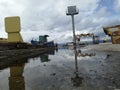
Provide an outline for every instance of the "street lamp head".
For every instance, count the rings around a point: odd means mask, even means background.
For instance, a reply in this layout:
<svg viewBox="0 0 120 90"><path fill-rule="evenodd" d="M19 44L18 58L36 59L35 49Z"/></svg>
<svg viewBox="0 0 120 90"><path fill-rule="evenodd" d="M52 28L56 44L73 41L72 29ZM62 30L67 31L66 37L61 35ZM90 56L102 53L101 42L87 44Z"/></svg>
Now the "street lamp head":
<svg viewBox="0 0 120 90"><path fill-rule="evenodd" d="M77 6L68 6L68 11L67 9L66 15L75 15L79 13L79 10L75 7Z"/></svg>

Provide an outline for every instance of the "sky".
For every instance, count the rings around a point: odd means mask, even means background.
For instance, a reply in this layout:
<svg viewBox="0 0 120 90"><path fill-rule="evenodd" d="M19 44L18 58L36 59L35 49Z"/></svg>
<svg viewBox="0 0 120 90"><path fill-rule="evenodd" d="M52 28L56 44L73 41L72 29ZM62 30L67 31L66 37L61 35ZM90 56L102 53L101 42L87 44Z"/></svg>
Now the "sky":
<svg viewBox="0 0 120 90"><path fill-rule="evenodd" d="M66 11L68 6L71 6L76 5L78 10L79 10L79 14L77 15L75 15L75 28L76 34L81 34L94 33L95 35L99 35L101 39L104 37L105 37L105 35L102 28L105 26L118 25L120 25L120 0L0 0L0 38L7 38L7 34L5 31L4 19L5 17L16 16L20 16L21 22L21 34L25 42L30 42L31 39L35 39L38 40L39 35L45 35L45 34L49 35L48 41L54 40L57 43L69 42L73 40L72 37L73 35L72 30L72 26L71 17L66 15Z"/></svg>

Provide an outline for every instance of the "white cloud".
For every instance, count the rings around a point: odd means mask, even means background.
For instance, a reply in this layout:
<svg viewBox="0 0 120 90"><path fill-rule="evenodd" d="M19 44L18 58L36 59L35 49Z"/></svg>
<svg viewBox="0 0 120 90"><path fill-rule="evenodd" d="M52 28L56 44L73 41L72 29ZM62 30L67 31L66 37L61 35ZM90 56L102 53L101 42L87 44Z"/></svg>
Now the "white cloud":
<svg viewBox="0 0 120 90"><path fill-rule="evenodd" d="M18 4L15 2L11 0L12 1L6 0L1 0L0 3L0 12L1 16L0 14L1 17L15 15L16 16L17 15L21 15L24 8L24 6L23 5L18 3Z"/></svg>
<svg viewBox="0 0 120 90"><path fill-rule="evenodd" d="M77 6L81 12L81 10L84 11L93 11L97 8L98 4L98 2L101 0L69 0L69 4L70 3L69 5L78 5Z"/></svg>
<svg viewBox="0 0 120 90"><path fill-rule="evenodd" d="M115 11L119 12L120 8L120 0L115 0L114 5Z"/></svg>
<svg viewBox="0 0 120 90"><path fill-rule="evenodd" d="M52 40L52 39L59 42L72 41L72 29L71 20L70 16L66 16L66 12L67 6L72 5L77 5L77 6L79 10L80 11L78 15L75 16L75 19L76 33L83 33L94 32L96 33L101 32L99 33L104 32L101 30L102 26L106 25L109 23L119 23L119 20L115 19L115 16L109 18L110 14L109 15L109 11L107 11L107 7L98 8L100 0L18 0L0 0L0 19L1 23L0 24L0 28L2 33L5 33L4 28L4 18L7 16L17 16L17 15L21 17L21 23L22 31L22 35L25 41L29 41L30 39L34 37L36 38L40 35L48 34L50 35L49 39ZM0 37L6 37L6 34L0 34ZM119 3L118 7L120 5Z"/></svg>

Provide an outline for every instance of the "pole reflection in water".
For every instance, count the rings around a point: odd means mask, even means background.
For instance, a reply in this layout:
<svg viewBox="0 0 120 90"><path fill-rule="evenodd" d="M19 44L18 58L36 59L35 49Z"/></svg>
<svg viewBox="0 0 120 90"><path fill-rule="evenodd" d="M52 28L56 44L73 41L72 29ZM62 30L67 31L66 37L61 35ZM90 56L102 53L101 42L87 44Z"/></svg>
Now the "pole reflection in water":
<svg viewBox="0 0 120 90"><path fill-rule="evenodd" d="M23 74L24 68L24 64L17 64L15 65L10 67L10 71L9 84L9 90L25 90L25 83Z"/></svg>
<svg viewBox="0 0 120 90"><path fill-rule="evenodd" d="M78 67L78 62L77 57L87 57L87 56L91 57L97 55L94 53L84 53L84 55L81 51L81 50L78 49L78 51L76 47L74 47L75 59L75 77L71 78L72 82L73 82L73 86L77 87L81 87L82 85L82 83L84 79L83 78L79 76Z"/></svg>
<svg viewBox="0 0 120 90"><path fill-rule="evenodd" d="M78 66L77 55L77 51L75 46L74 50L75 56L75 76L72 78L71 78L73 85L73 86L77 87L81 87L83 79L83 78L79 76L78 71Z"/></svg>

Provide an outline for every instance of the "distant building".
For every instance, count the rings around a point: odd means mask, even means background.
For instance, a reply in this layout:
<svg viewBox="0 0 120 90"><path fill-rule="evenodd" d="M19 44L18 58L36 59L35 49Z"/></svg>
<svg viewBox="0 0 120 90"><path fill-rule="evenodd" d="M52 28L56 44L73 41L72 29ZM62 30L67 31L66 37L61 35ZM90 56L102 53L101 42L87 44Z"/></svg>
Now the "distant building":
<svg viewBox="0 0 120 90"><path fill-rule="evenodd" d="M113 44L120 44L120 25L118 25L114 26L104 27L103 29L106 35L110 36Z"/></svg>
<svg viewBox="0 0 120 90"><path fill-rule="evenodd" d="M40 43L44 43L48 41L47 38L48 37L50 36L46 35L40 35L39 37L39 41Z"/></svg>

